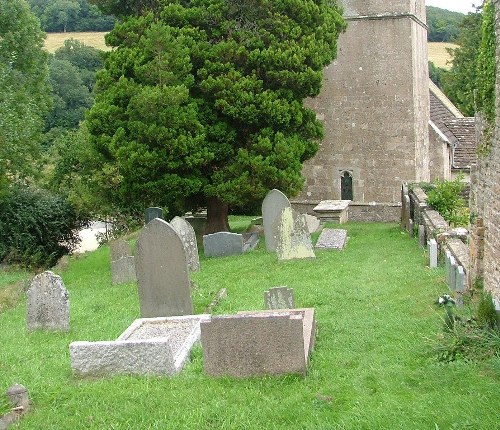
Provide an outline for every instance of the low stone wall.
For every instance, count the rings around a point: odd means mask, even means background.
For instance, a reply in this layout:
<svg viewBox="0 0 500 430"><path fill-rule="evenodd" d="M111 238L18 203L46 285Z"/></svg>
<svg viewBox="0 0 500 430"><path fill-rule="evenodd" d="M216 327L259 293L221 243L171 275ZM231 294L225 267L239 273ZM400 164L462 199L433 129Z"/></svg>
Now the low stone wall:
<svg viewBox="0 0 500 430"><path fill-rule="evenodd" d="M412 235L417 231L419 232L419 242L424 247L430 239L435 239L438 245L439 254L443 257L447 250L454 258L457 265L463 267L465 274L465 284L470 288L471 280L468 274L470 266L469 250L468 243L469 234L467 230L462 228L452 228L438 212L428 206L426 193L420 188L416 187L410 191L405 183L402 188L402 196L401 227L406 230Z"/></svg>

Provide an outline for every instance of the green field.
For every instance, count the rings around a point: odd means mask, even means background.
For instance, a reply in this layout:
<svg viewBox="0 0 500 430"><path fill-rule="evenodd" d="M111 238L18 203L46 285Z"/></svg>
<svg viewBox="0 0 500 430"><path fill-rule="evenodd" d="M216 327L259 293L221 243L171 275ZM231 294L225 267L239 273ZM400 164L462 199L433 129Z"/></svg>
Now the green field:
<svg viewBox="0 0 500 430"><path fill-rule="evenodd" d="M294 289L297 307L315 307L318 330L307 376L257 377L248 379L212 378L204 374L201 346L196 347L186 368L176 377L119 377L80 379L71 374L68 344L76 340L113 340L140 314L135 284L113 286L111 282L108 246L72 259L62 276L70 295L71 331L66 334L26 331L25 300L0 314L0 392L17 382L29 388L34 408L13 428L28 429L368 429L498 429L500 358L477 362L462 360L445 363L437 361L433 348L443 325L443 311L433 303L446 289L443 268L429 270L424 250L395 224L366 224L348 223L349 240L345 251L317 251L315 260L300 260L278 263L275 254L267 253L262 242L255 251L240 256L208 259L201 256L201 272L191 275L197 286L192 294L196 313L201 313L219 289L226 288L229 296L213 312L220 314L263 308L263 291L274 286L285 285ZM0 289L12 281L1 274ZM244 228L249 219L237 218L238 225Z"/></svg>

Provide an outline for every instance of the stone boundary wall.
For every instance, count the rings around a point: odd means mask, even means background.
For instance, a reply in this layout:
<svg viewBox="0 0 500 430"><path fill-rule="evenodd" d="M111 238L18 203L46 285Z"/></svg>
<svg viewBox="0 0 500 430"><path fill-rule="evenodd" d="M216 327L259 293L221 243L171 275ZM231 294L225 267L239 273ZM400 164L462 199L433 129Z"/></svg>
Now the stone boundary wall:
<svg viewBox="0 0 500 430"><path fill-rule="evenodd" d="M439 255L444 256L445 252L449 251L456 261L458 265L464 267L467 289L472 285L472 279L468 274L470 270L470 263L468 242L469 238L469 232L462 228L452 228L438 212L428 206L426 193L418 186L409 191L407 184L403 184L402 190L401 227L409 232L410 235L414 235L419 226L423 226L423 237L419 237L421 245L425 246L429 240L434 239L437 241ZM405 203L405 195L409 201L409 208ZM409 231L412 225L414 231Z"/></svg>

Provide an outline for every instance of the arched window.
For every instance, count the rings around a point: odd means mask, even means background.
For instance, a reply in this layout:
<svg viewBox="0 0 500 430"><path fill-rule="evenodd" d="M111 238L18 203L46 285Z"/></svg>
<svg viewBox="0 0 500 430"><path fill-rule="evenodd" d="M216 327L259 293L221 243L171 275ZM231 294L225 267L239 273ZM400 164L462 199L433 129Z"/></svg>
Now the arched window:
<svg viewBox="0 0 500 430"><path fill-rule="evenodd" d="M341 175L341 200L353 200L353 182L352 173L348 171L344 171Z"/></svg>

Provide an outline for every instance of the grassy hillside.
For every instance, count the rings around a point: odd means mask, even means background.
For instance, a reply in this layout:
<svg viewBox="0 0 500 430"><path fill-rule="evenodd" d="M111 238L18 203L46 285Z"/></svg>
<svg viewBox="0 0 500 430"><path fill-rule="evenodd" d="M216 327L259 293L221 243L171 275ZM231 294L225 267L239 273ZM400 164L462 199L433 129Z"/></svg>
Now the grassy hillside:
<svg viewBox="0 0 500 430"><path fill-rule="evenodd" d="M449 363L436 361L429 341L442 331L444 310L432 304L446 289L443 268L429 270L425 253L416 240L401 232L396 224L349 224L341 226L348 229L349 241L345 251L318 251L316 260L280 262L260 244L255 251L239 256L207 259L201 256L201 272L191 275L196 285L192 293L196 313L202 312L220 288L227 288L228 296L214 312L220 314L263 308L263 290L283 284L294 289L296 306L316 308L318 333L307 376L256 377L248 379L212 378L204 375L202 348L196 347L186 368L176 377L118 377L79 379L71 374L68 344L76 340L114 340L140 314L136 284L111 285L108 247L71 259L68 268L61 274L70 296L71 329L69 333L26 332L26 300L0 314L0 392L17 382L27 386L33 401L33 408L15 428L22 429L231 429L336 430L349 429L498 429L500 359L494 358L478 363L461 359Z"/></svg>
<svg viewBox="0 0 500 430"><path fill-rule="evenodd" d="M454 49L459 46L454 44L449 43L437 42L428 42L428 55L429 61L431 61L438 67L448 69L452 66L449 62L453 59L452 58L447 51L446 48L450 48Z"/></svg>

